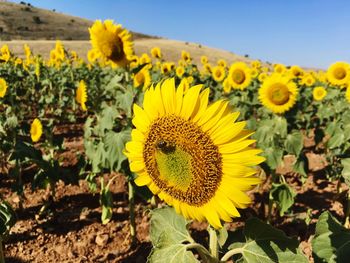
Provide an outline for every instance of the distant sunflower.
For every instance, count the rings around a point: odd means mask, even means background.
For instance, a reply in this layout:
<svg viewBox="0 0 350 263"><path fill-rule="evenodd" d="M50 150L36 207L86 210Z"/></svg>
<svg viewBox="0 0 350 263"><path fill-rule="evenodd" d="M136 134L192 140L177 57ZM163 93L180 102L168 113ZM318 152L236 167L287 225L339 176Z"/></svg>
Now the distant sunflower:
<svg viewBox="0 0 350 263"><path fill-rule="evenodd" d="M350 76L350 66L348 63L344 62L336 62L329 67L327 71L327 78L329 82L333 85L339 86L343 86L349 82Z"/></svg>
<svg viewBox="0 0 350 263"><path fill-rule="evenodd" d="M192 59L189 52L183 50L181 53L181 58L188 63L190 63Z"/></svg>
<svg viewBox="0 0 350 263"><path fill-rule="evenodd" d="M231 85L228 78L227 78L223 81L223 85L222 83L223 87L224 93L229 93L231 90Z"/></svg>
<svg viewBox="0 0 350 263"><path fill-rule="evenodd" d="M152 57L159 59L163 58L162 57L161 49L158 47L154 47L151 49L151 53Z"/></svg>
<svg viewBox="0 0 350 263"><path fill-rule="evenodd" d="M87 110L86 106L87 98L87 88L86 84L84 80L81 80L79 83L79 84L76 91L76 101L80 104L83 111L85 111Z"/></svg>
<svg viewBox="0 0 350 263"><path fill-rule="evenodd" d="M5 79L1 78L0 79L0 98L3 98L5 96L7 89L7 83Z"/></svg>
<svg viewBox="0 0 350 263"><path fill-rule="evenodd" d="M100 53L96 50L94 49L90 49L92 50L89 50L87 54L88 62L92 64L94 64L97 60L99 56L98 54Z"/></svg>
<svg viewBox="0 0 350 263"><path fill-rule="evenodd" d="M144 53L140 56L139 61L140 65L145 64L151 63L152 61L148 54L146 53Z"/></svg>
<svg viewBox="0 0 350 263"><path fill-rule="evenodd" d="M261 102L265 107L278 114L283 113L289 110L295 104L298 91L296 84L288 77L276 73L266 78L259 90L259 98Z"/></svg>
<svg viewBox="0 0 350 263"><path fill-rule="evenodd" d="M128 63L128 59L134 54L133 46L132 37L128 30L122 28L120 24L115 25L112 20L105 20L104 22L97 20L89 29L91 41L93 48L97 50L103 59L109 62L116 66L124 66Z"/></svg>
<svg viewBox="0 0 350 263"><path fill-rule="evenodd" d="M224 67L220 66L215 66L217 67L213 67L212 71L212 75L213 79L217 82L222 82L224 79L226 74L225 69Z"/></svg>
<svg viewBox="0 0 350 263"><path fill-rule="evenodd" d="M182 77L185 72L185 70L183 66L178 66L176 69L176 74L180 79Z"/></svg>
<svg viewBox="0 0 350 263"><path fill-rule="evenodd" d="M217 61L217 65L221 67L226 68L227 67L227 63L224 59L220 59Z"/></svg>
<svg viewBox="0 0 350 263"><path fill-rule="evenodd" d="M151 82L151 77L149 71L147 67L143 67L139 72L135 74L133 83L135 88L137 88L141 86L143 86L143 90L147 89L150 86Z"/></svg>
<svg viewBox="0 0 350 263"><path fill-rule="evenodd" d="M237 62L233 64L232 64L229 71L228 77L232 88L244 90L251 82L251 71L249 67L243 62Z"/></svg>
<svg viewBox="0 0 350 263"><path fill-rule="evenodd" d="M289 70L289 72L291 76L292 77L294 78L301 77L304 73L303 69L297 65L293 65Z"/></svg>
<svg viewBox="0 0 350 263"><path fill-rule="evenodd" d="M31 138L33 142L38 142L40 139L42 135L43 130L42 125L39 119L37 118L35 118L32 123L31 125L30 132Z"/></svg>
<svg viewBox="0 0 350 263"><path fill-rule="evenodd" d="M268 76L269 75L265 72L263 72L259 74L258 79L260 82L264 82L264 81Z"/></svg>
<svg viewBox="0 0 350 263"><path fill-rule="evenodd" d="M203 65L208 63L208 57L206 56L201 56L201 60L200 58L202 65L203 63Z"/></svg>
<svg viewBox="0 0 350 263"><path fill-rule="evenodd" d="M11 57L11 53L9 48L8 45L6 45L6 44L2 46L0 50L0 60L5 60L3 61L7 62L9 61Z"/></svg>
<svg viewBox="0 0 350 263"><path fill-rule="evenodd" d="M256 172L255 166L265 160L260 156L256 156L262 151L249 147L255 141L247 139L253 132L244 129L246 122L235 122L240 113L230 111L227 101L220 100L208 106L209 88L201 91L202 85L192 86L186 93L180 88L175 89L175 79L169 79L154 87L149 88L144 94L143 109L134 103L134 116L132 122L135 126L131 134L132 140L126 144L125 153L130 162L130 169L137 174L135 182L138 186L148 186L153 193L170 205L174 206L175 210L186 218L201 221L208 221L213 227L218 228L222 227L220 219L230 223L232 217L240 217L237 208L246 208L251 202L250 198L244 193L261 181L255 176Z"/></svg>
<svg viewBox="0 0 350 263"><path fill-rule="evenodd" d="M287 69L286 68L283 64L275 64L274 67L274 72L276 73L283 74L285 73Z"/></svg>
<svg viewBox="0 0 350 263"><path fill-rule="evenodd" d="M314 77L310 74L306 74L304 75L303 76L301 82L301 84L308 86L306 87L312 87L310 86L314 85L315 81L316 81Z"/></svg>
<svg viewBox="0 0 350 263"><path fill-rule="evenodd" d="M313 90L313 96L314 100L319 101L321 101L327 94L327 92L325 88L321 86L317 87L316 86Z"/></svg>

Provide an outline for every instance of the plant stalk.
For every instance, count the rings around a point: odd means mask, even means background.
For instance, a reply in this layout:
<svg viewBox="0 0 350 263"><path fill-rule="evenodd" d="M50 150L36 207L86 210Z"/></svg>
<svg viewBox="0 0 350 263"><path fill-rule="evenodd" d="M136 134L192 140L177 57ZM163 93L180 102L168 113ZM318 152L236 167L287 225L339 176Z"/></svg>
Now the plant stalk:
<svg viewBox="0 0 350 263"><path fill-rule="evenodd" d="M128 184L128 193L129 191L128 198L129 205L130 221L130 228L131 242L131 246L137 245L136 244L136 228L135 217L135 213L134 194L134 187L131 181L129 179Z"/></svg>
<svg viewBox="0 0 350 263"><path fill-rule="evenodd" d="M209 251L212 256L217 259L219 258L219 254L218 247L219 246L218 241L217 233L215 229L211 226L210 225L208 230L209 236Z"/></svg>
<svg viewBox="0 0 350 263"><path fill-rule="evenodd" d="M220 261L223 262L225 262L229 260L233 255L237 254L242 253L242 248L236 248L231 250L230 250L222 257Z"/></svg>

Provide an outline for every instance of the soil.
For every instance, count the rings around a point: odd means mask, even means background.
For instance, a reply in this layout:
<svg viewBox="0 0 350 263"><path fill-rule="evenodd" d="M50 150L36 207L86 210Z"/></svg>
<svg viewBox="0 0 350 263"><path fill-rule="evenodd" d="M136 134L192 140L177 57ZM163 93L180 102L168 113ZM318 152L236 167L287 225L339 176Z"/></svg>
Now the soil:
<svg viewBox="0 0 350 263"><path fill-rule="evenodd" d="M48 191L44 190L32 191L29 183L33 175L30 169L24 173L25 189L25 199L23 203L23 209L18 208L19 197L10 189L13 181L5 174L0 177L0 192L16 209L18 221L11 230L9 238L5 244L5 252L6 262L134 262L146 262L152 246L149 239L149 216L147 211L151 206L142 199L137 197L135 201L136 207L137 243L132 246L129 231L129 213L127 187L127 182L124 176L120 174L105 174L106 179L117 176L111 186L114 201L113 216L112 220L104 226L101 222L101 210L99 202L99 193L91 193L85 180L80 180L77 185L66 185L62 182L57 183L56 197L47 210L46 215L40 215L40 210L48 199ZM303 184L299 176L291 172L292 156L286 156L284 164L277 172L284 175L287 181L297 194L295 203L290 213L281 218L274 209L271 221L274 226L282 230L289 236L297 236L302 249L312 262L310 241L314 231L318 216L324 211L331 211L340 221L344 221L343 206L339 199L337 182L330 182L326 177L323 170L325 163L323 157L309 152L308 156L311 172ZM236 229L244 225L244 221L252 215L264 220L267 215L268 193L271 183L268 179L250 194L254 201L252 207L240 211L243 217L235 219L232 223L225 225L230 229ZM67 150L62 156L67 167L74 170L77 159L76 153L83 150L82 139L78 132L76 137L69 135L65 141ZM207 242L206 224L193 222L190 228L193 234L194 239L203 244ZM340 189L347 190L346 184L340 184Z"/></svg>

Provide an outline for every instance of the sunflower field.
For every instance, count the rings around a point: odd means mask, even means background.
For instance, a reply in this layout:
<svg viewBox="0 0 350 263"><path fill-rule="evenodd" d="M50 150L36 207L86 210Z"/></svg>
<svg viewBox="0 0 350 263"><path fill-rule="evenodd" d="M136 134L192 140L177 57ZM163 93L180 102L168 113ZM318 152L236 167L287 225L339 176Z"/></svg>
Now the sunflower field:
<svg viewBox="0 0 350 263"><path fill-rule="evenodd" d="M202 55L200 65L194 64L190 53L183 50L178 62L165 61L159 47L152 48L149 54L135 55L132 36L126 29L110 20L96 21L90 29L91 49L85 58L80 58L74 50L66 50L59 40L47 59L33 53L28 45L24 45L25 58L16 57L6 44L0 48L0 171L1 175L0 210L0 262L4 262L12 232L25 208L27 187L33 194L44 188L45 194L34 215L37 220L55 216L55 204L58 200L57 185L77 185L84 180L92 196L98 196L100 224L107 225L118 218L116 197L111 189L112 184L123 176L126 188L128 234L123 236L131 252L141 245L138 236L138 217L144 217L147 222L147 238L151 247L146 255L133 262L346 262L350 254L350 192L350 64L337 61L326 70L308 70L295 65L269 64L257 60L250 63L238 62L228 65L225 60L211 61ZM67 143L75 137L79 144L68 163L65 159ZM17 198L15 203L9 199L9 192ZM5 191L5 181L10 185L11 191Z"/></svg>

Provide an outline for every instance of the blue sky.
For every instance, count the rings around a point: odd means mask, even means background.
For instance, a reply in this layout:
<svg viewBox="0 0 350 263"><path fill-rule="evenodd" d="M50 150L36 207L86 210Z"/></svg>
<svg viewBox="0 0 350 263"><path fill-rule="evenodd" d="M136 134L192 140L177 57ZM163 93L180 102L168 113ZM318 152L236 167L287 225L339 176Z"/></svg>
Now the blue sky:
<svg viewBox="0 0 350 263"><path fill-rule="evenodd" d="M251 57L265 61L285 63L289 65L296 64L303 66L327 68L330 63L340 60L350 62L350 1L344 0L296 0L292 1L262 0L237 1L221 0L212 1L206 0L197 1L191 0L162 1L158 0L60 0L56 1L40 0L25 0L35 6L90 19L113 19L127 28L134 31L179 40L199 43L209 46L228 50L241 55L247 54Z"/></svg>

